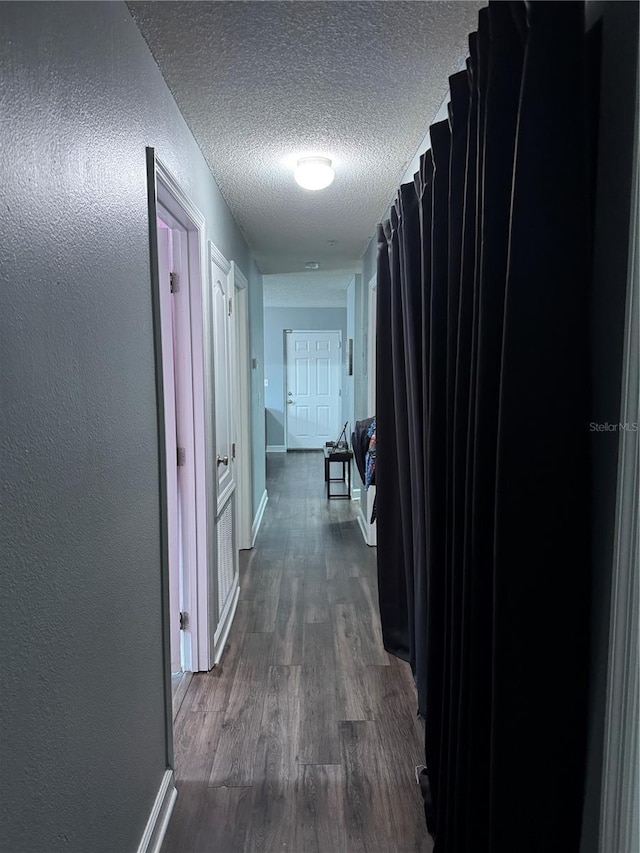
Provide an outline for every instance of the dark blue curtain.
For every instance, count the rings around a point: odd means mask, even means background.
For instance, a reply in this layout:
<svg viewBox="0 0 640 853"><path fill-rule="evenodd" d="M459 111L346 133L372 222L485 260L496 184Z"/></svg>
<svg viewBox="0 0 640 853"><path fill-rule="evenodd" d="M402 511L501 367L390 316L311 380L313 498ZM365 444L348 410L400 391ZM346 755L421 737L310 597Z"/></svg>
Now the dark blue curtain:
<svg viewBox="0 0 640 853"><path fill-rule="evenodd" d="M378 571L385 648L411 662L418 690L418 711L425 716L427 777L434 809L428 818L437 853L530 853L578 851L586 734L589 597L589 356L588 345L590 175L583 3L566 2L493 2L479 12L478 31L470 36L468 68L450 79L449 119L431 126L431 145L412 184L402 186L388 221L379 227L377 377L378 417Z"/></svg>

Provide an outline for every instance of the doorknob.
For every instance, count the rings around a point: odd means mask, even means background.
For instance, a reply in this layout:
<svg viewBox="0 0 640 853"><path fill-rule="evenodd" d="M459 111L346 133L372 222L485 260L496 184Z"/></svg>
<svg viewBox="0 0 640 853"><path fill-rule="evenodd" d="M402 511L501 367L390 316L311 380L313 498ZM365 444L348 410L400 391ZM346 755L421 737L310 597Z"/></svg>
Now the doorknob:
<svg viewBox="0 0 640 853"><path fill-rule="evenodd" d="M287 400L287 404L291 405L292 403L293 405L293 401L291 400Z"/></svg>
<svg viewBox="0 0 640 853"><path fill-rule="evenodd" d="M226 465L227 466L229 462L229 458L227 455L223 456L218 455L217 458L217 464L218 466L222 464Z"/></svg>
<svg viewBox="0 0 640 853"><path fill-rule="evenodd" d="M292 396L292 392L289 391L288 394L288 396Z"/></svg>

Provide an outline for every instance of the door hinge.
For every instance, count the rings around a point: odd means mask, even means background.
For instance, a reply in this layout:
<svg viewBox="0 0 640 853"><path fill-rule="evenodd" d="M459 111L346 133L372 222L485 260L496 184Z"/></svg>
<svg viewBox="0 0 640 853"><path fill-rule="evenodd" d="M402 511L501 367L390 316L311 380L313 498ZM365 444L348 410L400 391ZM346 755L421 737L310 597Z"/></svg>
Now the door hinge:
<svg viewBox="0 0 640 853"><path fill-rule="evenodd" d="M189 616L188 612L180 611L180 630L186 630L189 626Z"/></svg>
<svg viewBox="0 0 640 853"><path fill-rule="evenodd" d="M180 289L179 277L177 273L173 272L169 273L170 283L170 293L178 293Z"/></svg>
<svg viewBox="0 0 640 853"><path fill-rule="evenodd" d="M233 301L231 296L228 301L228 315L231 316L232 314L233 307L232 303Z"/></svg>
<svg viewBox="0 0 640 853"><path fill-rule="evenodd" d="M235 459L236 457L236 443L232 443L232 459Z"/></svg>
<svg viewBox="0 0 640 853"><path fill-rule="evenodd" d="M177 466L180 467L184 466L186 463L186 448L182 447L177 447Z"/></svg>

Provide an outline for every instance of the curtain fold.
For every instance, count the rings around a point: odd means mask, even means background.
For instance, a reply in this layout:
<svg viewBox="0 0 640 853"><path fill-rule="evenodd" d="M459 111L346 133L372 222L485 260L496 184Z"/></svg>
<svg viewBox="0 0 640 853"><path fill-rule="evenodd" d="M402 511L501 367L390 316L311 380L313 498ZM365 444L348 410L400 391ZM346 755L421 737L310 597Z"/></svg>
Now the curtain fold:
<svg viewBox="0 0 640 853"><path fill-rule="evenodd" d="M469 652L468 738L466 742L468 789L477 793L469 802L469 811L465 817L466 844L474 841L479 851L491 850L488 830L478 837L470 827L488 825L484 818L489 812L491 792L484 773L491 760L491 704L485 699L492 686L493 598L494 501L486 498L495 494L495 480L498 424L498 403L508 245L505 235L509 234L515 145L523 59L523 44L516 27L513 14L518 5L497 3L490 6L488 12L490 48L486 79L486 105L484 115L484 156L480 178L488 191L482 196L479 264L477 277L478 297L476 370L474 394L473 443L468 463L472 470L470 497L470 572L469 595L471 618L470 635L475 638Z"/></svg>
<svg viewBox="0 0 640 853"><path fill-rule="evenodd" d="M492 849L503 849L533 811L529 802L545 791L545 833L551 833L557 850L577 849L576 829L580 821L585 738L589 611L589 487L588 412L589 176L587 166L588 129L586 113L584 11L582 3L539 3L527 5L528 30L523 69L516 144L499 399L495 510L493 682L491 769ZM508 781L518 766L534 767L528 775L518 771L518 791ZM543 841L529 842L528 849L543 849Z"/></svg>
<svg viewBox="0 0 640 853"><path fill-rule="evenodd" d="M397 437L393 407L378 405L376 426L376 444L383 442L385 450L381 461L376 456L376 493L377 515L382 514L384 534L377 547L379 604L384 645L386 650L404 660L409 660L410 649L408 609L402 521L400 507L400 487L397 465ZM391 354L393 350L391 316L391 280L388 239L391 235L391 225L387 222L378 227L377 314L376 343L376 399L381 400L394 400L394 378Z"/></svg>
<svg viewBox="0 0 640 853"><path fill-rule="evenodd" d="M438 796L444 739L438 736L448 722L443 705L449 670L443 663L446 657L447 599L445 560L446 520L446 368L447 337L448 217L450 134L448 120L431 126L431 136L434 170L432 186L431 249L431 282L429 312L429 414L426 439L427 465L427 497L429 509L429 523L427 531L427 561L431 588L427 603L426 760L436 811L436 826L438 826Z"/></svg>
<svg viewBox="0 0 640 853"><path fill-rule="evenodd" d="M449 629L446 641L449 646L450 674L445 712L452 728L458 729L460 708L459 691L462 633L460 629L463 597L462 575L454 560L455 526L455 437L456 377L457 371L461 289L462 253L464 238L465 187L468 142L470 99L470 80L468 70L450 78L451 101L449 107L449 118L451 129L450 185L449 202L449 262L448 277L447 342L446 499L446 542L445 567L449 590ZM457 779L459 762L456 754L458 743L457 738L449 737L446 741L446 753L443 757L443 773L446 790L460 783ZM456 818L453 812L449 818L455 830ZM445 800L453 810L454 804L448 796Z"/></svg>
<svg viewBox="0 0 640 853"><path fill-rule="evenodd" d="M393 396L385 398L393 401L392 411L396 441L396 471L406 471L410 466L407 388L407 364L409 359L405 357L404 318L401 281L406 279L401 248L401 232L403 224L396 205L391 211L388 236L388 253L391 282L390 305L391 347L391 361L393 380ZM408 633L408 660L415 673L415 620L413 544L412 531L413 527L410 478L403 477L398 479L398 487L400 518L399 537L396 541L396 548L402 551L402 564L404 568L405 594L407 605Z"/></svg>
<svg viewBox="0 0 640 853"><path fill-rule="evenodd" d="M420 368L422 351L422 296L420 236L420 223L418 197L415 184L402 185L398 199L400 251L402 260L402 272L400 284L406 370L405 398L407 406L409 464L414 471L423 471L424 435L422 381ZM423 643L415 643L415 637L423 637L426 632L426 561L424 520L425 516L424 494L421 478L414 476L409 478L409 512L411 520L411 540L413 572L414 642L410 661L414 672L418 694L418 712L424 716L426 704L426 650Z"/></svg>
<svg viewBox="0 0 640 853"><path fill-rule="evenodd" d="M468 68L450 78L449 120L431 126L431 148L422 157L413 183L402 186L388 220L378 230L377 396L394 404L378 412L378 570L384 647L410 662L416 680L419 712L425 716L425 756L433 808L429 829L435 837L435 853L544 853L578 850L585 743L589 597L589 495L587 310L589 267L589 172L585 80L584 4L576 2L492 2L479 13L477 33L470 34Z"/></svg>

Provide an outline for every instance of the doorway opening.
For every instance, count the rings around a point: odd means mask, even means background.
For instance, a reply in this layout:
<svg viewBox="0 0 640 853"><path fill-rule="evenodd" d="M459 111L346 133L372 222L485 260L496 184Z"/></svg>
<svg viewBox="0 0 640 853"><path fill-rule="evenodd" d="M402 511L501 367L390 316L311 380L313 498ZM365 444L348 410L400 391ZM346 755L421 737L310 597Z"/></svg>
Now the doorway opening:
<svg viewBox="0 0 640 853"><path fill-rule="evenodd" d="M175 715L188 686L189 674L193 669L193 645L189 614L192 609L189 603L191 581L189 570L195 552L193 436L194 428L193 417L190 313L188 303L188 289L187 232L182 223L159 203L157 221L157 235L164 399L165 444L167 457L167 521L169 556L169 594L171 669L173 709Z"/></svg>
<svg viewBox="0 0 640 853"><path fill-rule="evenodd" d="M166 700L168 720L174 719L188 687L192 672L208 669L208 627L206 514L205 449L206 425L204 399L203 288L204 218L160 160L148 150L152 257L155 312L161 466L161 490L165 619Z"/></svg>

